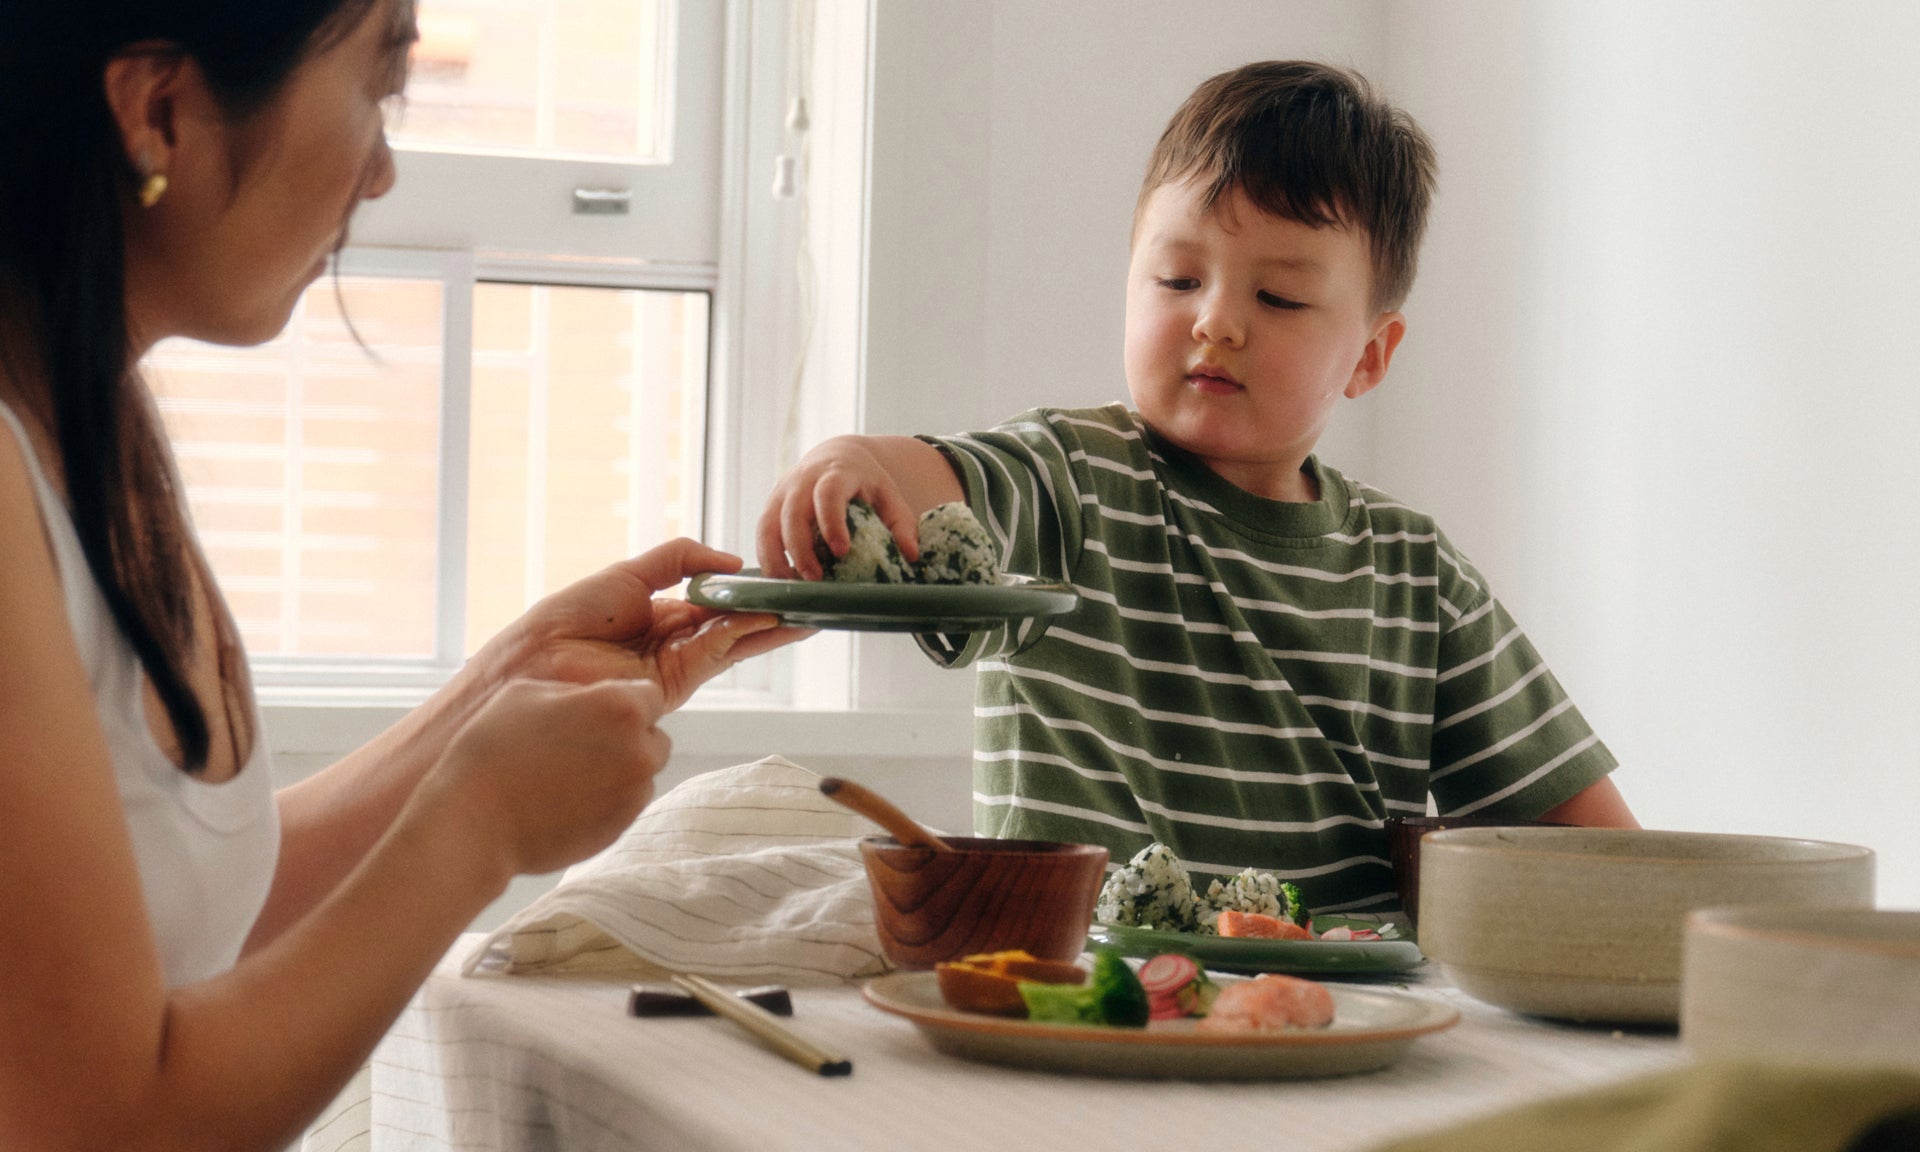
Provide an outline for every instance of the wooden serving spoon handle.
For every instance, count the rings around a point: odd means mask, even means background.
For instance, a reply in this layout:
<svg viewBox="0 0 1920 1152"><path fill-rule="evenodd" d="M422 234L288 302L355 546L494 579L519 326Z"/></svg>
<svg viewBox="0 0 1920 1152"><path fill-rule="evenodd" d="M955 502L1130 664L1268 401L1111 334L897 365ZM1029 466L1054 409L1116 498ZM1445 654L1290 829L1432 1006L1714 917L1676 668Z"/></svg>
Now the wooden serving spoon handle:
<svg viewBox="0 0 1920 1152"><path fill-rule="evenodd" d="M860 784L834 777L823 777L818 786L821 792L838 803L870 819L881 826L904 846L921 847L943 852L953 852L952 847L939 837L909 817L891 803Z"/></svg>

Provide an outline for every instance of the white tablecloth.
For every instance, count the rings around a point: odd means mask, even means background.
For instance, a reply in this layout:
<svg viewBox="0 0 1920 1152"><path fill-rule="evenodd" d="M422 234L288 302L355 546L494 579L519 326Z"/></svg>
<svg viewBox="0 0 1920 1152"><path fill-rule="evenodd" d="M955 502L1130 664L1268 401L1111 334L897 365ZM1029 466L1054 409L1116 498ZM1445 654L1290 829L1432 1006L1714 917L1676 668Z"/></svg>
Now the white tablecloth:
<svg viewBox="0 0 1920 1152"><path fill-rule="evenodd" d="M716 1018L634 1019L627 1014L627 981L583 976L456 976L472 937L451 952L375 1053L370 1076L371 1101L343 1111L309 1148L356 1149L391 1150L708 1150L986 1148L1100 1149L1285 1147L1290 1150L1360 1149L1479 1114L1677 1066L1685 1058L1672 1032L1623 1032L1534 1021L1477 1003L1426 973L1394 986L1455 1005L1464 1015L1459 1026L1416 1042L1399 1063L1381 1072L1343 1079L1224 1084L1090 1079L968 1063L937 1054L911 1024L867 1006L855 987L795 990L794 1027L854 1061L850 1078L820 1078L778 1057L735 1026Z"/></svg>

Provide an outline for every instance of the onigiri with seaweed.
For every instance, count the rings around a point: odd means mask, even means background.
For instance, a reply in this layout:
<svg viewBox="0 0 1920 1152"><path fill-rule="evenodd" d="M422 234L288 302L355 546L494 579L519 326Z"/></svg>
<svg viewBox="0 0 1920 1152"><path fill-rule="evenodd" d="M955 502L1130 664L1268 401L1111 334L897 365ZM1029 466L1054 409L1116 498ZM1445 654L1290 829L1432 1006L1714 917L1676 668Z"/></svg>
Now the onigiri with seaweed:
<svg viewBox="0 0 1920 1152"><path fill-rule="evenodd" d="M986 531L963 502L939 504L922 515L916 525L921 554L918 564L906 562L892 533L869 503L856 499L847 505L847 523L851 544L845 556L833 557L823 538L816 535L814 548L827 580L846 583L927 584L992 584L998 582L997 553Z"/></svg>
<svg viewBox="0 0 1920 1152"><path fill-rule="evenodd" d="M997 581L997 554L988 533L965 503L956 501L937 505L921 515L917 524L920 559L917 566L920 582L928 584L991 584Z"/></svg>
<svg viewBox="0 0 1920 1152"><path fill-rule="evenodd" d="M1226 911L1255 913L1289 921L1301 926L1306 926L1308 917L1297 886L1281 880L1274 874L1249 867L1225 880L1215 879L1208 885L1199 917L1203 932L1216 930L1219 913Z"/></svg>
<svg viewBox="0 0 1920 1152"><path fill-rule="evenodd" d="M1201 931L1198 916L1202 906L1183 864L1168 846L1155 841L1107 877L1096 903L1095 919L1102 923L1177 932Z"/></svg>
<svg viewBox="0 0 1920 1152"><path fill-rule="evenodd" d="M1105 924L1211 935L1217 934L1220 915L1224 912L1256 913L1307 927L1310 915L1298 887L1273 873L1249 867L1225 879L1213 879L1203 893L1196 889L1183 862L1167 845L1154 841L1108 877L1096 902L1095 920Z"/></svg>
<svg viewBox="0 0 1920 1152"><path fill-rule="evenodd" d="M847 525L851 542L847 553L840 557L834 557L823 539L816 536L814 548L827 580L852 583L910 583L916 581L913 569L904 559L892 534L871 506L863 500L854 500L847 505Z"/></svg>

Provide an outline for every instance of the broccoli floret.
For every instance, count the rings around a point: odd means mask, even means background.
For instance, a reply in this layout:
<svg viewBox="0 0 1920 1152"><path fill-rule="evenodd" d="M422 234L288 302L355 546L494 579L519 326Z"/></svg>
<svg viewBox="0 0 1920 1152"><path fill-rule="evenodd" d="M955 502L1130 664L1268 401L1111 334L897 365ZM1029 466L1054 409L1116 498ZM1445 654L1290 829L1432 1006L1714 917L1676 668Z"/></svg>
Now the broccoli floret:
<svg viewBox="0 0 1920 1152"><path fill-rule="evenodd" d="M1280 891L1283 904L1282 917L1301 927L1306 927L1310 917L1309 911L1304 904L1300 890L1296 885L1290 882L1281 882Z"/></svg>
<svg viewBox="0 0 1920 1152"><path fill-rule="evenodd" d="M1141 1028L1148 1023L1150 1012L1147 994L1132 970L1114 949L1096 950L1089 980L1084 985L1050 984L1022 981L1018 986L1031 1020Z"/></svg>

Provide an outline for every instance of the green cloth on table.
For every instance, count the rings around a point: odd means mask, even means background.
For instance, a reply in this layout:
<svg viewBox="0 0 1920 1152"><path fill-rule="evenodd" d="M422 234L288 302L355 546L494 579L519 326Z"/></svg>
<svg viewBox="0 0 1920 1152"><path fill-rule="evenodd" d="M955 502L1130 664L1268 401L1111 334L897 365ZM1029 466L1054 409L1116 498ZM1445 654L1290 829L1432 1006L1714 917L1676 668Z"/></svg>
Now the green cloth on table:
<svg viewBox="0 0 1920 1152"><path fill-rule="evenodd" d="M1780 1066L1742 1063L1704 1063L1599 1090L1528 1106L1383 1147L1376 1152L1521 1152L1534 1149L1573 1152L1886 1152L1920 1148L1920 1074L1902 1070Z"/></svg>

